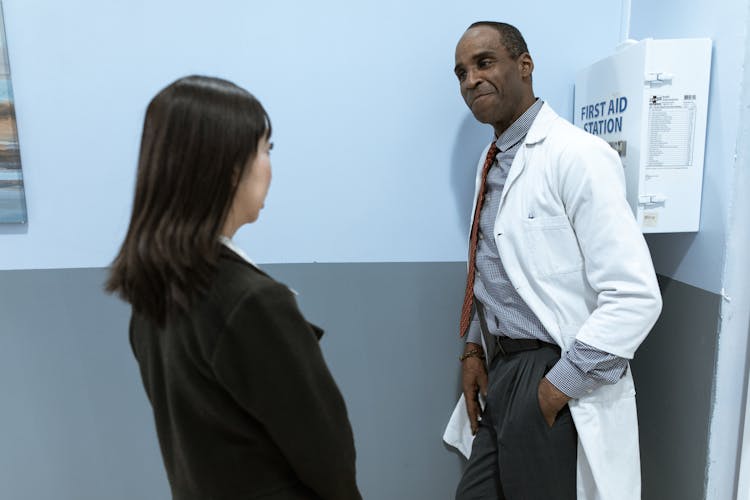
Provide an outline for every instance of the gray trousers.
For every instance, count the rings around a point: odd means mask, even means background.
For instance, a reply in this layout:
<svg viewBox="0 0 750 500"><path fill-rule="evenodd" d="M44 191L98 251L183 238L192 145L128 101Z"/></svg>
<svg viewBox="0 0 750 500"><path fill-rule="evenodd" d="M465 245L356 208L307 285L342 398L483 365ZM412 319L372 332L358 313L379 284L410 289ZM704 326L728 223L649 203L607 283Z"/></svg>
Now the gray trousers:
<svg viewBox="0 0 750 500"><path fill-rule="evenodd" d="M542 348L505 355L497 355L490 364L488 393L486 404L468 463L457 489L456 500L576 500L576 486L577 433L567 405L560 411L551 429L546 423L539 407L538 398L538 385L544 375L560 358L559 348L545 343Z"/></svg>

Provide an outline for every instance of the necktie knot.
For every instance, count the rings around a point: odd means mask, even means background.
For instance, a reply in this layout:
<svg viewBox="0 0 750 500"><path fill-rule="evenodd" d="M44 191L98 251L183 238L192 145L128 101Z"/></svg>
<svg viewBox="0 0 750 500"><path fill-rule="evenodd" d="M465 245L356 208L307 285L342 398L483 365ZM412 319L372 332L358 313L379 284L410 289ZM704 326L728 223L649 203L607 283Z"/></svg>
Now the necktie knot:
<svg viewBox="0 0 750 500"><path fill-rule="evenodd" d="M485 168L488 164L491 165L494 161L495 157L499 151L499 149L496 143L497 142L493 142L488 151L487 158L486 156L485 163Z"/></svg>

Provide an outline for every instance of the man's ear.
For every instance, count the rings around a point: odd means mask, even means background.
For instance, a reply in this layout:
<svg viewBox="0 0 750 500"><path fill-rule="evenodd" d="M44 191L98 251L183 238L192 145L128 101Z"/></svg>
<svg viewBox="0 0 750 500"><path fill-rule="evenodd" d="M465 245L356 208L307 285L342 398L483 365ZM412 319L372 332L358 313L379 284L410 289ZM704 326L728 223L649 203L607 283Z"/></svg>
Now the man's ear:
<svg viewBox="0 0 750 500"><path fill-rule="evenodd" d="M533 60L528 52L523 52L518 58L519 69L522 77L525 78L530 78L533 72L534 66Z"/></svg>

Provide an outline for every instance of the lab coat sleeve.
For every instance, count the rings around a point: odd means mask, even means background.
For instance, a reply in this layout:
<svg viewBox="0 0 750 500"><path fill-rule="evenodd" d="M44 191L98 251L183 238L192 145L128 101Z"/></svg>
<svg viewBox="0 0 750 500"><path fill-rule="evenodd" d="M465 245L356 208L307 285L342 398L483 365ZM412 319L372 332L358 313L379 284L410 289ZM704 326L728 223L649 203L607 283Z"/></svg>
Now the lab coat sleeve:
<svg viewBox="0 0 750 500"><path fill-rule="evenodd" d="M568 142L562 151L559 161L559 190L566 213L575 233L583 259L586 279L597 295L596 307L579 330L576 339L598 349L630 360L661 312L661 296L647 245L626 200L623 168L617 153L600 139L578 130L577 136Z"/></svg>

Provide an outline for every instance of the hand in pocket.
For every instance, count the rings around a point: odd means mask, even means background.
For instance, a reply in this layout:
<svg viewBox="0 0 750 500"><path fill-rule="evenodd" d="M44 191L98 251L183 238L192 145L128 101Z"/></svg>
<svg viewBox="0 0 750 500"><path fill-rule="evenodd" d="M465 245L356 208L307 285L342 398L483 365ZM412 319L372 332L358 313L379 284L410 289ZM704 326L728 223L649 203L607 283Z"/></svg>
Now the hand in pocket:
<svg viewBox="0 0 750 500"><path fill-rule="evenodd" d="M567 403L571 398L566 395L556 387L544 376L540 382L538 388L538 397L539 407L544 418L547 424L550 428L554 425L555 420L559 412Z"/></svg>

